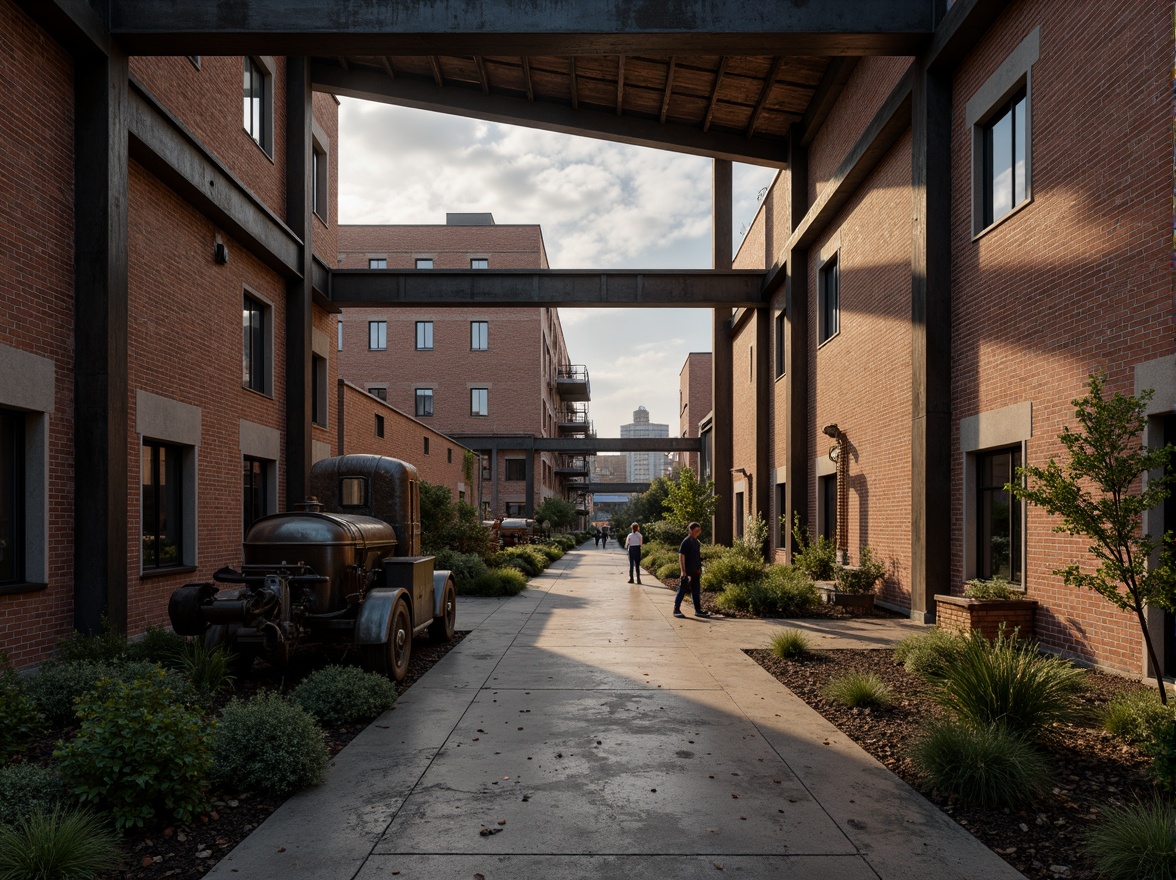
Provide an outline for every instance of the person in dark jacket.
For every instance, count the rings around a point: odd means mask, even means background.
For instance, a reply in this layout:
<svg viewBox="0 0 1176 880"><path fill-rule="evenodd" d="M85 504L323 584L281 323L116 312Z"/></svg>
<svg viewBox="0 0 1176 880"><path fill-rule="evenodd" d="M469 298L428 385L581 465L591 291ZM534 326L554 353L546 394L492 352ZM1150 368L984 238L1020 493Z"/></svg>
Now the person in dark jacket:
<svg viewBox="0 0 1176 880"><path fill-rule="evenodd" d="M594 535L595 546L600 547L600 541L602 536L602 532L600 528L596 526L595 530Z"/></svg>
<svg viewBox="0 0 1176 880"><path fill-rule="evenodd" d="M696 617L710 617L702 608L700 592L701 558L701 546L698 538L701 533L701 525L697 522L691 522L688 527L688 535L681 543L679 549L679 559L681 579L674 603L673 613L674 617L684 617L680 607L687 590L690 589Z"/></svg>

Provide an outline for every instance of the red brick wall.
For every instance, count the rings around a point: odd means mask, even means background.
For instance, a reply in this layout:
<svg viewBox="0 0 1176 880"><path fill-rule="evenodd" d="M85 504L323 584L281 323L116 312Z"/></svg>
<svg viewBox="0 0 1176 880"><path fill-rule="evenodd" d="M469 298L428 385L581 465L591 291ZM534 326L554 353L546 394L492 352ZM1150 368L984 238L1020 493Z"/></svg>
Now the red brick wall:
<svg viewBox="0 0 1176 880"><path fill-rule="evenodd" d="M313 238L314 252L331 270L337 266L339 227L338 219L339 153L338 100L332 95L316 92L313 96L313 113L315 122L319 125L330 142L327 146L329 150L328 208L326 219L315 216Z"/></svg>
<svg viewBox="0 0 1176 880"><path fill-rule="evenodd" d="M72 627L73 603L73 333L73 75L71 58L8 0L0 0L0 115L4 122L4 149L0 151L0 259L0 344L55 361L55 407L48 420L49 462L48 532L50 540L48 587L41 591L0 594L0 647L17 667L39 662Z"/></svg>
<svg viewBox="0 0 1176 880"><path fill-rule="evenodd" d="M756 472L756 387L753 367L757 359L755 314L745 314L732 339L733 379L733 468L744 468L752 477L751 486L747 485L743 474L715 474L716 494L728 493L734 518L732 534L738 536L743 526L738 520L735 501L737 482L744 481L744 518L756 511L753 492L761 475ZM766 517L769 512L761 511Z"/></svg>
<svg viewBox="0 0 1176 880"><path fill-rule="evenodd" d="M455 226L445 225L343 225L340 229L340 267L345 268L368 268L368 257L385 257L389 268L415 268L415 258L432 258L436 269L470 269L470 258L488 258L490 269L525 269L548 268L540 226L534 225Z"/></svg>
<svg viewBox="0 0 1176 880"><path fill-rule="evenodd" d="M1072 399L1083 394L1087 375L1099 366L1108 370L1109 391L1133 392L1133 365L1176 352L1169 253L1171 245L1171 4L1162 0L1110 5L1092 0L1059 3L1021 2L1006 12L961 67L954 82L953 181L953 409L956 420L1027 401L1033 404L1033 435L1027 446L1027 463L1039 465L1062 452L1056 438L1063 425L1074 425ZM1032 72L1032 203L972 241L970 138L964 114L965 103L1017 45L1040 25L1040 57ZM1052 533L1053 521L1032 507L1028 513L1026 579L1028 594L1042 603L1037 618L1038 637L1045 643L1101 665L1130 672L1141 670L1142 647L1137 624L1094 594L1067 589L1051 571L1075 560L1088 561L1084 542ZM952 587L963 580L961 486L954 493ZM963 470L957 435L954 440L955 474Z"/></svg>
<svg viewBox="0 0 1176 880"><path fill-rule="evenodd" d="M712 369L713 357L711 352L690 352L680 373L679 436L697 438L699 434L699 422L712 409ZM686 453L678 456L683 465L690 466L697 476L699 469L699 453Z"/></svg>

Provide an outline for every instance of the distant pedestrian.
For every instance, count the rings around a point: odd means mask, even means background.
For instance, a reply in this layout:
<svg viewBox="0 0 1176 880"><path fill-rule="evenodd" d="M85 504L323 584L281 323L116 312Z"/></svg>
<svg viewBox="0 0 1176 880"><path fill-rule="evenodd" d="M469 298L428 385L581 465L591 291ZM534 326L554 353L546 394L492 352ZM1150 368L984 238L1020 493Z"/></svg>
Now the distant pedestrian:
<svg viewBox="0 0 1176 880"><path fill-rule="evenodd" d="M609 538L609 528L607 525L602 528L602 542L601 546L607 550L607 546Z"/></svg>
<svg viewBox="0 0 1176 880"><path fill-rule="evenodd" d="M602 531L600 527L595 528L594 536L595 546L599 547L602 535Z"/></svg>
<svg viewBox="0 0 1176 880"><path fill-rule="evenodd" d="M625 545L628 551L629 563L629 583L634 583L634 573L636 573L636 583L641 585L641 549L643 542L643 537L639 529L639 524L635 522L631 524L631 530L625 539Z"/></svg>
<svg viewBox="0 0 1176 880"><path fill-rule="evenodd" d="M698 538L701 533L701 525L697 522L691 522L688 527L688 534L679 546L680 582L674 603L673 613L674 617L684 617L680 607L687 590L690 589L696 617L708 617L708 613L702 610L700 592L701 558L701 546Z"/></svg>

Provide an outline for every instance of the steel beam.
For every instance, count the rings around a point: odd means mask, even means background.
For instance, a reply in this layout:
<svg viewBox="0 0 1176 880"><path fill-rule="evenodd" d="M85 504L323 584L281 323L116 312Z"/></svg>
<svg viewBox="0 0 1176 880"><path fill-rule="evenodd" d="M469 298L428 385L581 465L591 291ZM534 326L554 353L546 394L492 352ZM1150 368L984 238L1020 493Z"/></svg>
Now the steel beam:
<svg viewBox="0 0 1176 880"><path fill-rule="evenodd" d="M706 131L687 126L662 125L656 117L640 118L609 111L531 100L523 95L484 94L481 89L439 84L401 77L393 81L376 69L344 70L335 64L319 61L312 66L315 89L332 94L569 134L599 138L611 141L772 167L784 167L787 144L779 139L747 138L740 134Z"/></svg>
<svg viewBox="0 0 1176 880"><path fill-rule="evenodd" d="M707 55L912 55L932 35L935 0L836 0L766 3L755 0L679 0L673 3L621 0L609 3L586 3L581 0L469 0L459 3L446 0L399 0L395 3L342 0L245 0L211 3L176 3L172 0L109 0L111 31L132 54L157 55L263 53L281 55L634 55L702 54Z"/></svg>
<svg viewBox="0 0 1176 880"><path fill-rule="evenodd" d="M582 492L590 494L605 494L609 493L626 494L636 494L643 493L649 490L651 483L647 482L613 483L603 482L569 482L567 486L569 491Z"/></svg>
<svg viewBox="0 0 1176 880"><path fill-rule="evenodd" d="M453 433L450 437L467 448L478 450L515 449L532 448L536 451L546 451L573 454L632 452L699 452L701 447L701 439L672 437L662 438L537 438L530 435L472 435Z"/></svg>
<svg viewBox="0 0 1176 880"><path fill-rule="evenodd" d="M357 269L332 271L331 300L338 307L400 306L463 307L475 304L481 307L611 307L621 305L680 308L749 307L762 303L763 273L757 270L716 272L708 270L679 271L663 270L637 272L622 270L375 270Z"/></svg>

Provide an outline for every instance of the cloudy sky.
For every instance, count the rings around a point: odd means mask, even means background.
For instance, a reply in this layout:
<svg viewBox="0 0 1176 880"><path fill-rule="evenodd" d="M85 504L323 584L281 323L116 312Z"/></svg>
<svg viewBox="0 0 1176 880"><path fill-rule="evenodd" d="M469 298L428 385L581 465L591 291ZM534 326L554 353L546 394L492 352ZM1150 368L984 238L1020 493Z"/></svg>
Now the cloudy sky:
<svg viewBox="0 0 1176 880"><path fill-rule="evenodd" d="M446 212L492 212L497 223L541 224L551 267L563 269L710 268L711 161L707 159L343 98L340 115L340 219L341 223L443 224ZM710 351L711 312L702 310L560 309L572 361L588 365L593 391L590 413L600 436L619 436L619 426L632 420L632 411L644 404L654 422L669 423L671 436L677 432L678 374L689 351ZM775 175L770 169L738 165L734 169L735 248L758 208L759 194Z"/></svg>

